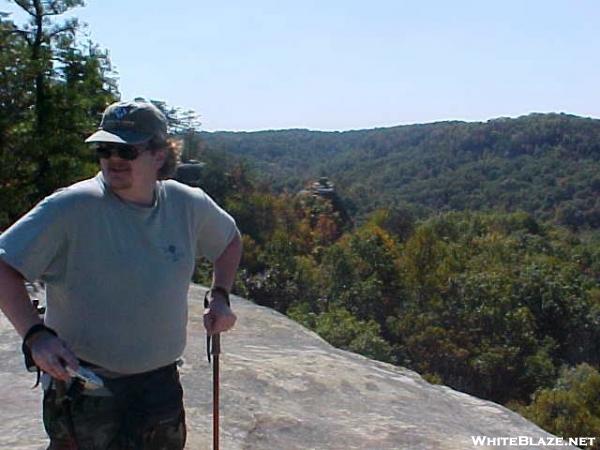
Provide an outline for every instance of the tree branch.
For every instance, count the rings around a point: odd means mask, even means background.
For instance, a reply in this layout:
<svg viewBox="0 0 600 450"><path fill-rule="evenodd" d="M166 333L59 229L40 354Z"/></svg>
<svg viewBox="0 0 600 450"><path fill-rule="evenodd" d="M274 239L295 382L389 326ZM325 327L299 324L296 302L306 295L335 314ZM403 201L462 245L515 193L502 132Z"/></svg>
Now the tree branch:
<svg viewBox="0 0 600 450"><path fill-rule="evenodd" d="M69 24L55 30L48 34L48 39L52 39L55 36L63 32L68 31L75 33L76 31L76 27L71 24Z"/></svg>
<svg viewBox="0 0 600 450"><path fill-rule="evenodd" d="M22 36L30 46L32 43L30 37L30 33L27 32L27 31L16 28L13 28L15 29L5 31L6 34L17 34Z"/></svg>
<svg viewBox="0 0 600 450"><path fill-rule="evenodd" d="M36 17L35 11L30 10L29 7L31 6L27 0L14 0L15 4L16 4L24 10L30 15L33 17Z"/></svg>
<svg viewBox="0 0 600 450"><path fill-rule="evenodd" d="M27 42L27 43L31 45L32 43L31 35L27 31L18 29L17 29L12 32L21 35Z"/></svg>

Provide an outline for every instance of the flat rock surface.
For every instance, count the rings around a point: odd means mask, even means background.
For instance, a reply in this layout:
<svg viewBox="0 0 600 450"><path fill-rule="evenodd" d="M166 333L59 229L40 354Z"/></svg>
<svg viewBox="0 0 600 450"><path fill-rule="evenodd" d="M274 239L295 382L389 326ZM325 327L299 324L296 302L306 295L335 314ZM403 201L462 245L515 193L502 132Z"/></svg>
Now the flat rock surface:
<svg viewBox="0 0 600 450"><path fill-rule="evenodd" d="M427 384L417 373L334 348L315 334L276 312L235 296L231 301L239 319L235 329L222 336L221 375L221 448L225 450L396 450L403 449L462 450L474 448L515 449L540 448L536 446L475 446L470 436L505 437L529 436L535 441L552 436L518 415L495 403L478 399L443 386ZM0 315L0 449L23 450L45 449L47 441L41 420L41 391L31 389L36 376L24 373L19 338L5 317ZM188 343L181 372L184 387L188 429L188 449L201 450L212 448L212 369L207 361L202 320L202 300L205 289L193 284L190 289L190 323L188 329Z"/></svg>

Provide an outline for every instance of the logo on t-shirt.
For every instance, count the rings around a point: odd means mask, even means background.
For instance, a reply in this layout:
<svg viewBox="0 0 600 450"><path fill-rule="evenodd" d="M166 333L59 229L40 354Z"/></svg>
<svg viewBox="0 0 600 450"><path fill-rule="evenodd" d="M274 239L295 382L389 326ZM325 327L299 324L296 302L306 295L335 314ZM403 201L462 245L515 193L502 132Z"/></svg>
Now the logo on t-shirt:
<svg viewBox="0 0 600 450"><path fill-rule="evenodd" d="M176 262L183 256L183 252L180 252L175 245L171 244L166 247L163 248L163 251L165 254L171 261Z"/></svg>

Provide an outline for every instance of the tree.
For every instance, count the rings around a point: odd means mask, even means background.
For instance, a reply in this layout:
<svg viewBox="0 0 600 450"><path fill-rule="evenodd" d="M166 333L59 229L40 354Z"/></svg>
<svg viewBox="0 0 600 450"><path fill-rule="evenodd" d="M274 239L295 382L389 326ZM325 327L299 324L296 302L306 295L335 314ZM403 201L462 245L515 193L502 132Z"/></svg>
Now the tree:
<svg viewBox="0 0 600 450"><path fill-rule="evenodd" d="M198 134L201 124L199 114L192 109L185 109L181 107L173 106L164 101L158 100L150 100L165 116L167 120L169 131L172 134L180 137L182 141L182 145L180 158L183 163L198 159L202 150L203 146L202 142Z"/></svg>
<svg viewBox="0 0 600 450"><path fill-rule="evenodd" d="M3 13L0 17L0 206L0 231L15 217L21 212L25 210L28 204L26 200L32 191L32 186L26 182L31 177L32 167L19 149L26 136L32 134L33 114L29 107L33 101L32 93L28 81L29 67L26 55L28 50L24 40L14 38L15 25L6 19L7 15Z"/></svg>
<svg viewBox="0 0 600 450"><path fill-rule="evenodd" d="M348 311L343 308L333 306L330 310L321 314L316 318L315 331L322 337L334 346L362 354L368 357L384 361L391 361L391 346L380 335L380 327L374 320L362 321L358 319Z"/></svg>
<svg viewBox="0 0 600 450"><path fill-rule="evenodd" d="M3 50L0 59L0 71L3 81L0 93L0 167L0 186L2 190L2 209L0 213L0 229L11 223L34 203L57 188L91 175L95 169L89 152L82 139L97 126L101 111L117 98L118 92L107 54L90 42L82 44L78 38L82 27L75 18L60 21L60 16L78 6L83 6L83 0L13 0L30 18L25 24L17 25L2 14L0 18L0 44Z"/></svg>
<svg viewBox="0 0 600 450"><path fill-rule="evenodd" d="M581 364L576 367L562 369L561 375L553 388L540 389L535 393L532 403L525 407L513 406L517 411L543 428L552 433L563 437L596 436L600 433L600 408L597 401L600 396L600 375L597 369L587 364ZM592 448L596 449L600 448L600 443L596 442Z"/></svg>
<svg viewBox="0 0 600 450"><path fill-rule="evenodd" d="M170 105L165 101L153 99L149 101L156 106L163 113L167 119L170 134L181 135L185 135L189 133L193 133L199 130L201 124L198 113L194 110Z"/></svg>
<svg viewBox="0 0 600 450"><path fill-rule="evenodd" d="M54 0L50 1L36 0L13 0L21 8L30 16L29 22L20 27L14 27L11 33L25 41L29 54L29 63L30 75L33 79L35 124L33 129L36 139L39 143L46 137L52 112L52 104L50 100L49 84L55 75L54 68L54 61L57 49L66 47L73 41L76 31L79 27L77 19L69 19L61 23L53 22L53 18L61 15L74 7L83 6L83 0ZM37 155L39 159L35 181L41 181L48 171L50 163L43 151L39 151Z"/></svg>

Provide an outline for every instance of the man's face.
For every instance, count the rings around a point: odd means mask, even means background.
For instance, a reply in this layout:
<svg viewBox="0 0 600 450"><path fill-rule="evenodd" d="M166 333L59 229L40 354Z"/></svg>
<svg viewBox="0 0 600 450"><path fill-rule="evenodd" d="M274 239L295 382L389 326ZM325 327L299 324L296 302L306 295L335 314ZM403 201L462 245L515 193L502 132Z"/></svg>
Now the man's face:
<svg viewBox="0 0 600 450"><path fill-rule="evenodd" d="M165 160L165 150L148 151L145 145L128 146L111 144L99 144L101 151L98 151L102 172L105 180L113 191L138 191L153 187L157 179L157 172L162 166ZM137 154L134 159L128 159Z"/></svg>

